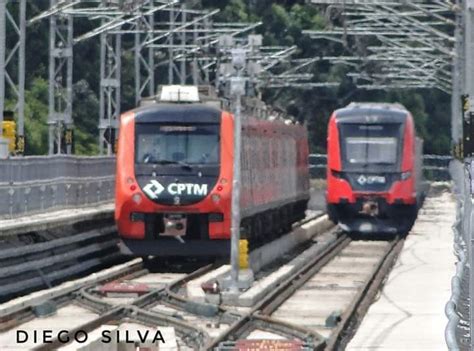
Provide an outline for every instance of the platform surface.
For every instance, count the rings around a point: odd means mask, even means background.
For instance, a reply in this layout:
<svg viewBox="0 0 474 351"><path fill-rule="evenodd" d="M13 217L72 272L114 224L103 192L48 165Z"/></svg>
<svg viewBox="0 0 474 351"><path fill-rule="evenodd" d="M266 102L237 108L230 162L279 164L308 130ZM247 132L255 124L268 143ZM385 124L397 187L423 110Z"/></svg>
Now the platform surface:
<svg viewBox="0 0 474 351"><path fill-rule="evenodd" d="M0 219L0 237L2 236L13 235L30 231L36 231L47 230L54 227L73 224L81 221L105 219L113 217L114 205L113 203L106 203L108 204L93 205L85 207L65 209L61 209L35 214L31 214L16 218L10 219Z"/></svg>
<svg viewBox="0 0 474 351"><path fill-rule="evenodd" d="M453 233L451 228L455 219L455 201L451 194L445 192L438 196L427 198L415 224L406 240L403 250L396 263L378 299L370 308L356 334L346 349L352 351L372 350L395 351L405 350L422 351L446 350L444 331L448 321L444 312L445 306L451 294L451 279L455 273L455 258L453 252Z"/></svg>

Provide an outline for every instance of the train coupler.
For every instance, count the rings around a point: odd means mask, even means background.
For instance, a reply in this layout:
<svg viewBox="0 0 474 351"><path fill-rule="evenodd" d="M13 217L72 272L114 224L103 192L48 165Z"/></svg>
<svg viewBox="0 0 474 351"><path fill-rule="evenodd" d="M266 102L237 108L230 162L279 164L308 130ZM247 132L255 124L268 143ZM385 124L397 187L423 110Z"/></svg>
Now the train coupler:
<svg viewBox="0 0 474 351"><path fill-rule="evenodd" d="M360 213L374 217L378 215L379 213L379 207L377 202L373 201L364 201L362 204L362 209L360 212Z"/></svg>

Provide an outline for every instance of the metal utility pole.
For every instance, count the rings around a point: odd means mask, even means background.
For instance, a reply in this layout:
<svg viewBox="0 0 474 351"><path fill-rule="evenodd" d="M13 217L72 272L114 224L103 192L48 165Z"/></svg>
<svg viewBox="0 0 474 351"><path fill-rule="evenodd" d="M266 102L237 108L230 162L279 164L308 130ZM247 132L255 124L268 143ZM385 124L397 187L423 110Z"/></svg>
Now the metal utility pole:
<svg viewBox="0 0 474 351"><path fill-rule="evenodd" d="M17 149L19 154L23 154L25 145L24 138L24 120L25 90L25 63L26 59L25 55L26 35L26 0L21 0L20 3L19 23L18 30L19 34L18 53L18 94L17 109L18 113L17 140Z"/></svg>
<svg viewBox="0 0 474 351"><path fill-rule="evenodd" d="M466 0L465 5L465 38L464 44L465 46L465 93L469 95L470 99L474 98L474 31L474 0ZM474 110L474 107L471 103L470 110Z"/></svg>
<svg viewBox="0 0 474 351"><path fill-rule="evenodd" d="M57 13L50 16L50 46L49 69L49 112L48 116L49 134L49 153L51 156L54 152L54 146L56 143L56 154L62 153L62 145L63 133L66 133L66 153L71 153L72 149L72 129L73 125L72 114L72 90L73 46L73 19L71 15ZM51 8L57 4L58 0L50 0Z"/></svg>
<svg viewBox="0 0 474 351"><path fill-rule="evenodd" d="M25 77L25 52L26 30L26 0L13 1L9 0L2 0L1 5L0 24L2 32L0 42L2 46L0 54L0 63L1 67L0 78L0 112L1 110L0 126L3 120L4 103L8 92L10 97L16 102L14 109L17 117L17 130L18 144L17 153L22 154L24 150L24 99ZM6 56L6 23L10 23L11 33L17 36L13 46L8 51L8 56ZM19 5L18 12L17 20L10 11L7 5L12 5L16 3ZM2 131L0 131L1 138Z"/></svg>
<svg viewBox="0 0 474 351"><path fill-rule="evenodd" d="M135 27L134 57L135 63L135 101L137 106L143 94L146 91L149 97L155 94L155 84L154 73L155 63L154 58L155 52L154 48L145 46L144 43L153 38L153 33L155 25L154 14L148 15L143 14L136 22ZM141 76L145 73L144 77Z"/></svg>
<svg viewBox="0 0 474 351"><path fill-rule="evenodd" d="M5 46L6 30L5 26L6 14L6 0L0 0L0 159L6 158L8 155L8 145L7 141L3 137L3 131L2 127L3 121L4 101L5 97Z"/></svg>
<svg viewBox="0 0 474 351"><path fill-rule="evenodd" d="M234 144L233 167L233 178L232 199L231 210L232 208L231 229L231 290L238 291L239 273L239 262L240 254L239 250L240 240L240 225L241 221L240 204L241 174L241 109L241 98L245 93L245 79L241 75L246 66L246 53L244 49L232 49L232 64L237 73L236 77L232 77L230 81L230 90L233 102L234 126Z"/></svg>
<svg viewBox="0 0 474 351"><path fill-rule="evenodd" d="M454 50L455 48L455 54L453 58L452 73L452 83L451 106L451 134L453 143L458 144L462 138L462 118L460 118L462 114L463 108L461 105L461 97L463 89L465 85L464 66L464 27L464 19L462 5L462 0L456 0L455 21L456 22L454 31L455 41Z"/></svg>
<svg viewBox="0 0 474 351"><path fill-rule="evenodd" d="M174 75L175 63L173 57L174 52L173 48L174 44L174 36L173 34L169 36L168 45L169 43L168 58L168 84L173 84L174 82ZM175 19L176 19L174 7L171 7L169 14L170 31L174 31L174 27Z"/></svg>
<svg viewBox="0 0 474 351"><path fill-rule="evenodd" d="M464 9L465 19L464 23L465 33L465 88L464 93L468 95L469 99L469 106L463 117L470 123L472 123L472 116L474 113L474 29L474 0L466 0ZM468 225L468 240L467 245L468 261L470 266L469 273L469 294L471 301L469 305L470 333L470 345L472 350L474 343L474 303L472 303L474 295L474 238L471 208L473 197L473 176L474 170L469 168L468 186L467 190L469 195L465 201L465 214ZM468 144L472 145L472 141L469 140ZM470 134L468 138L474 138ZM469 145L464 145L465 149ZM471 166L473 162L469 162ZM468 131L464 131L466 134Z"/></svg>
<svg viewBox="0 0 474 351"><path fill-rule="evenodd" d="M120 115L121 91L121 56L122 52L121 43L121 34L112 34L105 32L100 34L101 46L100 69L100 110L99 133L99 149L101 156L104 152L104 144L107 148L107 155L112 155L115 142L117 137L118 119Z"/></svg>

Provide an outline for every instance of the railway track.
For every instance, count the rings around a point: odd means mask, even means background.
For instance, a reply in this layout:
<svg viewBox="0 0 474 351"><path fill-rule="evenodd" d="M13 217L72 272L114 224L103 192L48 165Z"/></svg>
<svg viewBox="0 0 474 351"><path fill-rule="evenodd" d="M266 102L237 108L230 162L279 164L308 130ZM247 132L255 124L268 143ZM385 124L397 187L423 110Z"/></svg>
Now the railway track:
<svg viewBox="0 0 474 351"><path fill-rule="evenodd" d="M341 348L349 339L375 297L403 245L403 238L397 237L391 241L371 241L353 240L346 235L342 235L322 252L310 260L298 271L283 282L248 312L232 324L230 328L206 345L205 349L231 350L243 339L256 339L279 338L298 340L300 349L325 350L336 350Z"/></svg>
<svg viewBox="0 0 474 351"><path fill-rule="evenodd" d="M19 296L43 289L55 286L62 282L104 269L127 260L118 250L118 239L115 226L105 221L96 228L91 224L81 225L85 229L81 230L66 228L59 228L54 231L57 233L30 233L17 235L15 240L9 240L0 241L0 304ZM313 214L295 225L295 228L303 225L315 219L319 215ZM67 231L73 231L66 235Z"/></svg>
<svg viewBox="0 0 474 351"><path fill-rule="evenodd" d="M99 278L72 285L62 289L47 290L44 296L38 291L39 297L18 303L14 300L0 306L0 344L7 345L14 339L11 333L20 326L27 329L38 321L38 317L48 316L48 326L67 326L71 336L78 330L91 331L109 323L115 324L119 321L132 321L151 326L156 325L170 325L175 328L180 349L200 349L213 338L217 336L242 315L230 309L206 303L197 303L186 298L185 286L187 282L210 270L211 266L206 265L192 273L169 273L169 266L161 272L152 272L146 269L144 262L137 260L123 264L120 269L115 269ZM55 349L62 343L56 338L51 343L40 346L34 345L39 350ZM319 216L313 215L302 221L296 227L303 226ZM138 292L133 290L138 287L138 291L145 286L148 288ZM131 291L119 291L128 286ZM85 234L93 236L98 234L90 232ZM108 234L109 227L103 231ZM134 296L130 293L135 293L140 296ZM197 329L197 325L204 327ZM66 316L71 316L70 321Z"/></svg>
<svg viewBox="0 0 474 351"><path fill-rule="evenodd" d="M197 269L187 269L192 273L176 270L172 274L167 266L163 271L155 272L145 268L143 262L128 263L121 269L100 279L54 294L43 304L30 303L13 309L0 311L0 344L5 345L4 340L13 340L13 335L9 335L15 327L29 328L28 323L34 324L38 315L48 314L48 306L53 305L56 313L48 318L48 326L64 326L65 316L74 316L67 325L68 335L72 335L81 330L90 333L108 327L115 327L123 323L137 323L143 326L172 327L175 332L177 347L181 350L231 350L236 340L280 337L293 342L297 341L301 350L334 350L344 344L372 301L403 244L403 239L397 238L392 241L371 241L353 240L345 235L341 234L321 252L307 261L297 272L283 281L269 294L251 309L237 309L232 307L192 301L186 297L185 284L210 271L213 265L203 265ZM63 342L57 337L48 344L31 346L36 350L53 350L64 346Z"/></svg>
<svg viewBox="0 0 474 351"><path fill-rule="evenodd" d="M174 313L170 313L162 310L149 308L165 298L172 301L172 289L176 289L190 280L209 271L213 266L209 263L190 273L178 272L174 273L164 272L155 272L145 269L142 262L137 262L126 266L115 273L89 284L83 284L62 293L57 293L41 304L30 303L13 309L0 311L0 331L5 332L0 335L0 344L4 346L14 346L14 333L21 325L22 331L37 328L37 317L47 317L47 324L55 335L67 325L67 333L63 334L61 338L56 337L47 344L39 345L35 343L23 346L37 350L55 350L65 345L64 338L74 339L73 337L78 331L91 332L102 326L113 325L122 322L132 322L151 327L156 325L173 327L182 346L181 349L195 349L207 341L207 333L197 326L185 321ZM182 307L179 302L175 302L175 306ZM169 266L166 271L172 270Z"/></svg>
<svg viewBox="0 0 474 351"><path fill-rule="evenodd" d="M172 326L176 331L177 341L180 349L204 349L204 345L230 326L234 321L240 318L240 314L230 309L207 303L198 303L187 298L185 291L186 283L206 273L212 268L207 265L190 274L156 273L135 274L130 277L122 279L126 281L125 289L115 282L115 286L101 282L77 290L73 297L74 308L82 308L91 313L95 314L95 319L92 315L90 319L70 330L71 335L80 330L91 332L100 326L127 320L148 325ZM53 349L61 345L60 340L54 340L52 344L41 346L36 349L45 350ZM143 288L143 284L153 288L148 291L141 290L142 295L138 297L130 295ZM313 220L314 216L303 221L298 225L303 225Z"/></svg>
<svg viewBox="0 0 474 351"><path fill-rule="evenodd" d="M143 325L152 327L157 325L164 326L170 326L174 328L181 349L197 349L207 340L208 336L205 330L196 324L189 323L174 311L167 311L155 308L163 300L170 297L170 291L209 271L213 267L210 263L188 274L180 273L155 273L149 272L132 277L123 284L116 281L112 284L83 288L76 294L74 304L96 314L95 318L70 330L71 335L80 330L90 332L103 325L114 324L120 321L132 321ZM64 345L59 339L55 339L51 344L39 346L34 350L53 350ZM168 302L168 305L185 310L187 306L183 306L176 302L175 304ZM117 291L125 286L133 288L128 291ZM133 287L139 288L141 295L135 298L136 291ZM150 287L148 291L141 289L145 286ZM107 285L110 289L111 294L107 294Z"/></svg>

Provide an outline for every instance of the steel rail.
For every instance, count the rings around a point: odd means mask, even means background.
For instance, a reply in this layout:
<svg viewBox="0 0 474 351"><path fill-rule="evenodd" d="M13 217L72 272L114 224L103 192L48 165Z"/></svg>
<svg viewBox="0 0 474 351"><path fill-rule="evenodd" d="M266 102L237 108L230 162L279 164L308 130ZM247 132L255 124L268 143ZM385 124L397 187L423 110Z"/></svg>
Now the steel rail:
<svg viewBox="0 0 474 351"><path fill-rule="evenodd" d="M39 274L32 278L26 279L5 285L2 288L4 296L12 296L19 291L23 291L26 289L35 290L40 286L45 285L49 282L64 281L78 274L82 273L107 262L113 262L118 260L123 256L119 253L111 253L111 254L98 258L92 258L78 264L72 265L67 268L59 269L49 273L43 273L39 268L37 272Z"/></svg>
<svg viewBox="0 0 474 351"><path fill-rule="evenodd" d="M163 287L154 289L130 302L129 306L134 306L137 308L146 308L169 297L168 296L168 292L171 288L175 288L187 283L189 281L208 272L214 267L212 264L208 264L190 273ZM98 284L94 286L85 287L76 292L76 297L75 302L80 304L82 306L90 309L95 312L101 313L115 307L112 303L107 302L96 296L92 290L96 288ZM186 300L183 296L182 300ZM181 304L177 304L178 308Z"/></svg>
<svg viewBox="0 0 474 351"><path fill-rule="evenodd" d="M180 301L186 301L188 300L173 292L173 290L177 289L183 285L196 278L209 272L214 267L211 263L207 265L202 267L162 288L151 292L140 297L132 302L133 305L141 308L145 308L150 306L151 304L161 300L175 298Z"/></svg>
<svg viewBox="0 0 474 351"><path fill-rule="evenodd" d="M148 311L134 307L130 310L135 321L151 324L152 326L161 325L169 325L174 327L176 332L180 338L184 341L186 345L193 347L193 349L200 349L209 337L205 331L199 327L192 324L173 317L174 316L169 316L161 312L152 311Z"/></svg>
<svg viewBox="0 0 474 351"><path fill-rule="evenodd" d="M43 252L47 250L56 249L60 247L73 244L91 239L99 238L99 237L113 233L115 230L114 226L108 226L108 227L92 230L78 234L68 237L50 240L50 241L23 247L14 247L0 250L0 260L5 260L9 258L18 258L19 255L25 255Z"/></svg>

